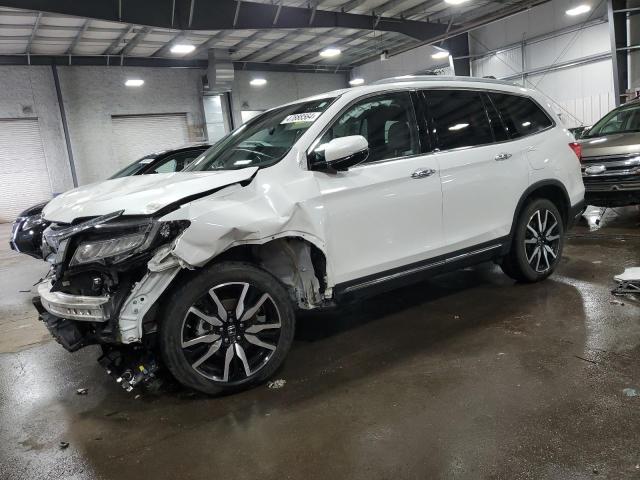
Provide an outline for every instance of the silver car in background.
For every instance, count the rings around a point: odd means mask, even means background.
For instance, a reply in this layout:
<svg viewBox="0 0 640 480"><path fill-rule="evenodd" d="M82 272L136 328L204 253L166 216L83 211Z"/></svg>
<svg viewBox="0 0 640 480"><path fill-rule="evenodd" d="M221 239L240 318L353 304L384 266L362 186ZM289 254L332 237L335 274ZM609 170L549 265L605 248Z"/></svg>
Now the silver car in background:
<svg viewBox="0 0 640 480"><path fill-rule="evenodd" d="M640 204L640 100L633 100L611 111L580 137L582 169L586 204L604 207L614 207Z"/></svg>

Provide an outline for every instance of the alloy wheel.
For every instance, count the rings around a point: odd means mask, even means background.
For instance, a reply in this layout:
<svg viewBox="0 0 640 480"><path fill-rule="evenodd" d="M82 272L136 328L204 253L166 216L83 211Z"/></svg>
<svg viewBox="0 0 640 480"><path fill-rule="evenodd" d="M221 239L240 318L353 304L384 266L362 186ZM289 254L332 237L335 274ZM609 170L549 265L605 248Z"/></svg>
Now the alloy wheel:
<svg viewBox="0 0 640 480"><path fill-rule="evenodd" d="M555 215L550 211L546 209L541 209L535 211L528 221L525 236L524 244L527 263L538 273L544 273L550 269L557 259L560 246L560 233L558 221Z"/></svg>
<svg viewBox="0 0 640 480"><path fill-rule="evenodd" d="M184 356L195 371L205 377L218 382L233 383L242 381L255 374L267 364L277 347L281 329L281 320L280 313L272 297L254 285L246 282L229 282L212 287L189 308L182 322L181 335L181 345Z"/></svg>

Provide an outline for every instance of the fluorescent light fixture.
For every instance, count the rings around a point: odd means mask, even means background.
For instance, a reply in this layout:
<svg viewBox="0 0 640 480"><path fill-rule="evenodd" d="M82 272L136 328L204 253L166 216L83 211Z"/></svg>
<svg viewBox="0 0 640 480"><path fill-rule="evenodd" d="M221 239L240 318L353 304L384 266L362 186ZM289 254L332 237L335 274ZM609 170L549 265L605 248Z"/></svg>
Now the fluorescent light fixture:
<svg viewBox="0 0 640 480"><path fill-rule="evenodd" d="M435 59L441 59L448 58L449 56L449 52L445 50L442 50L432 54L432 58Z"/></svg>
<svg viewBox="0 0 640 480"><path fill-rule="evenodd" d="M130 87L139 87L143 85L144 84L144 80L140 79L127 79L125 82L125 86Z"/></svg>
<svg viewBox="0 0 640 480"><path fill-rule="evenodd" d="M470 0L445 0L445 3L452 5L459 5L465 3Z"/></svg>
<svg viewBox="0 0 640 480"><path fill-rule="evenodd" d="M404 75L395 77L393 78L397 79L404 79L415 78L415 75Z"/></svg>
<svg viewBox="0 0 640 480"><path fill-rule="evenodd" d="M522 123L522 126L524 127L528 127L532 124L531 123L530 121L526 121Z"/></svg>
<svg viewBox="0 0 640 480"><path fill-rule="evenodd" d="M250 81L250 85L255 86L262 86L266 85L267 81L266 79L262 78L255 78Z"/></svg>
<svg viewBox="0 0 640 480"><path fill-rule="evenodd" d="M581 4L577 6L566 11L565 13L570 16L575 16L589 12L591 10L591 6L586 4Z"/></svg>
<svg viewBox="0 0 640 480"><path fill-rule="evenodd" d="M320 52L320 56L327 58L329 58L337 56L341 54L341 50L337 48L330 47L325 49Z"/></svg>
<svg viewBox="0 0 640 480"><path fill-rule="evenodd" d="M187 54L192 52L195 50L195 46L190 44L177 44L173 46L170 48L171 53L178 54Z"/></svg>
<svg viewBox="0 0 640 480"><path fill-rule="evenodd" d="M453 131L455 131L463 129L469 126L469 124L467 123L458 123L448 128L448 130Z"/></svg>
<svg viewBox="0 0 640 480"><path fill-rule="evenodd" d="M350 85L355 86L361 85L365 83L364 79L360 78L355 78L349 81L349 83Z"/></svg>

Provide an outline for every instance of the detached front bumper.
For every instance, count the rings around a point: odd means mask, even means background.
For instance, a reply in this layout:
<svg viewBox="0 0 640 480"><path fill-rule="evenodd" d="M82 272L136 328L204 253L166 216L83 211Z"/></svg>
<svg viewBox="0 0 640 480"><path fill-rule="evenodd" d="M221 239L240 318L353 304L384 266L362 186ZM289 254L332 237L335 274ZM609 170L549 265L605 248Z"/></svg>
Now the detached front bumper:
<svg viewBox="0 0 640 480"><path fill-rule="evenodd" d="M105 322L109 320L109 315L107 309L110 299L106 296L90 296L72 295L60 292L50 292L51 287L50 282L46 281L39 284L37 288L38 293L43 308L52 315L70 320L74 320L96 322Z"/></svg>

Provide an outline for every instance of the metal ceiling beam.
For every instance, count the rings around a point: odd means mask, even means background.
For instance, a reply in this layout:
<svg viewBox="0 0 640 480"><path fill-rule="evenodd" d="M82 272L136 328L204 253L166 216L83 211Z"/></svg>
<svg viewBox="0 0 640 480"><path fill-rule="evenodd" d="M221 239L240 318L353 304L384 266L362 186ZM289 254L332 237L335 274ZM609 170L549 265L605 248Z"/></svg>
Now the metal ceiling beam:
<svg viewBox="0 0 640 480"><path fill-rule="evenodd" d="M31 52L31 50L34 38L37 32L43 14L40 12L37 16L33 26L32 31L27 44L26 49L26 53L28 56Z"/></svg>
<svg viewBox="0 0 640 480"><path fill-rule="evenodd" d="M126 36L130 34L134 27L133 25L128 25L120 34L109 46L102 54L108 55L113 53L120 47L120 43L124 40Z"/></svg>
<svg viewBox="0 0 640 480"><path fill-rule="evenodd" d="M66 54L71 55L74 51L76 47L82 39L83 36L87 30L89 26L90 22L90 20L85 20L84 24L83 25L78 33L73 40L66 52Z"/></svg>
<svg viewBox="0 0 640 480"><path fill-rule="evenodd" d="M108 0L85 2L74 0L0 0L0 6L63 14L107 21L118 21L161 28L176 28L182 30L263 29L282 28L335 28L372 29L374 19L369 15L364 15L316 9L310 26L310 9L306 7L282 6L243 0L239 9L237 0L175 0L175 12L171 2L154 0ZM377 30L401 33L423 41L443 32L445 26L428 22L382 17L377 24ZM280 11L277 24L273 25L273 19L278 7Z"/></svg>
<svg viewBox="0 0 640 480"><path fill-rule="evenodd" d="M210 48L214 48L216 43L217 42L222 39L226 36L230 34L230 31L223 31L217 33L213 35L207 40L198 46L195 51L190 56L195 56L200 53L209 49Z"/></svg>
<svg viewBox="0 0 640 480"><path fill-rule="evenodd" d="M177 59L153 57L123 57L118 59L117 65L144 67L171 67L194 68L200 69L207 68L208 61L199 59ZM273 71L296 72L346 72L350 69L346 67L325 66L307 65L273 64L249 62L233 62L234 70L243 70ZM54 56L48 55L30 55L22 54L20 55L0 55L0 65L28 65L30 59L31 65L69 65L69 56L63 55ZM113 56L97 55L99 56L72 56L73 64L84 66L106 66L113 65Z"/></svg>
<svg viewBox="0 0 640 480"><path fill-rule="evenodd" d="M185 39L186 33L184 32L180 32L173 37L173 38L160 48L155 51L151 56L153 57L160 56L164 56L168 54L173 46L179 43Z"/></svg>
<svg viewBox="0 0 640 480"><path fill-rule="evenodd" d="M142 40L150 33L152 29L148 27L144 27L125 45L119 53L119 55L123 56L127 56L135 47L139 45Z"/></svg>

